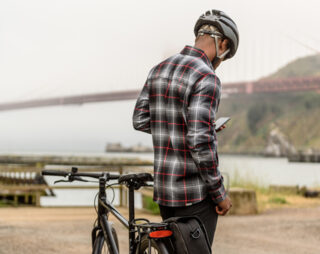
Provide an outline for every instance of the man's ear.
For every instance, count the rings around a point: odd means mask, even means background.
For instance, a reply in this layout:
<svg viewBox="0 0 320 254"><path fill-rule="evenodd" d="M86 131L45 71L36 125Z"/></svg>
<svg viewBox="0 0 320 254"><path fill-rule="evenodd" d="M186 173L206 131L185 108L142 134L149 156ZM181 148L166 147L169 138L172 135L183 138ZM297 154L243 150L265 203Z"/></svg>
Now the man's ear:
<svg viewBox="0 0 320 254"><path fill-rule="evenodd" d="M228 39L224 39L220 42L222 43L219 43L219 51L220 55L224 53L229 47L229 43Z"/></svg>

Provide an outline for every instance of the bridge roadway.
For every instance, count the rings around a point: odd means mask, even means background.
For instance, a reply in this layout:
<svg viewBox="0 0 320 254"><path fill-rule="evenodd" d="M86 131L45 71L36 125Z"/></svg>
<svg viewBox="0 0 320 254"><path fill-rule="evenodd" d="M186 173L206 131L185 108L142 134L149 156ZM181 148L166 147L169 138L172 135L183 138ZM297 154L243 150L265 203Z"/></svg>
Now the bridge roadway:
<svg viewBox="0 0 320 254"><path fill-rule="evenodd" d="M304 77L300 78L290 78L270 80L261 80L253 82L247 82L229 83L223 84L223 92L225 95L240 94L267 93L298 91L315 91L320 92L320 77ZM87 103L114 101L136 99L141 91L139 90L129 90L125 91L109 92L101 93L70 96L65 96L52 98L31 100L25 101L4 103L0 104L0 111L16 110L20 109L50 106L65 105L79 105Z"/></svg>

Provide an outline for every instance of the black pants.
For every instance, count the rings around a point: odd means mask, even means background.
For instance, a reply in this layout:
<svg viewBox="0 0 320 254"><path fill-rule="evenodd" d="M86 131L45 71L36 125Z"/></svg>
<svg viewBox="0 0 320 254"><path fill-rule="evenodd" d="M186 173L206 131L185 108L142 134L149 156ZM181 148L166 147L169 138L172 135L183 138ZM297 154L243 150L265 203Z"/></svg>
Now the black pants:
<svg viewBox="0 0 320 254"><path fill-rule="evenodd" d="M171 217L178 217L196 215L200 218L206 229L211 246L212 245L216 228L217 223L218 215L216 212L215 207L216 206L213 202L208 196L207 198L200 202L190 206L178 207L171 207L159 205L161 215L163 220L164 220Z"/></svg>

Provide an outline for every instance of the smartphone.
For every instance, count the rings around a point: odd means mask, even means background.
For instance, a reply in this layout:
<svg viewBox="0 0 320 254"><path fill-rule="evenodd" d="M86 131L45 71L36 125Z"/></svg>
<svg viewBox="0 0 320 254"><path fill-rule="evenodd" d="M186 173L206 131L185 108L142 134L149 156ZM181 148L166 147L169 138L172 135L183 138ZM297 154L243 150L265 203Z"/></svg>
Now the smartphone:
<svg viewBox="0 0 320 254"><path fill-rule="evenodd" d="M232 118L229 117L222 117L218 119L215 123L216 124L215 128L216 132L218 130Z"/></svg>

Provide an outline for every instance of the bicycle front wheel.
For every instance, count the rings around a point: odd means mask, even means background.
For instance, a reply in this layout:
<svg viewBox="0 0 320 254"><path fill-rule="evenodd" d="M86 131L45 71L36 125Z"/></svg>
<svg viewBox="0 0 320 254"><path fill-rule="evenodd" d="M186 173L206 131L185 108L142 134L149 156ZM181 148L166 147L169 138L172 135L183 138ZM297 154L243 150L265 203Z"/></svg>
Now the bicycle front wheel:
<svg viewBox="0 0 320 254"><path fill-rule="evenodd" d="M109 248L107 243L104 237L103 233L99 233L94 243L93 252L91 253L96 254L114 254ZM113 227L112 230L112 234L116 244L118 252L119 252L119 246L117 234L115 229Z"/></svg>
<svg viewBox="0 0 320 254"><path fill-rule="evenodd" d="M144 235L141 240L140 247L141 248L137 248L136 253L136 254L169 254L169 253L165 245L162 241L152 240L154 239L149 239L147 235ZM151 252L149 253L149 241L151 241Z"/></svg>

